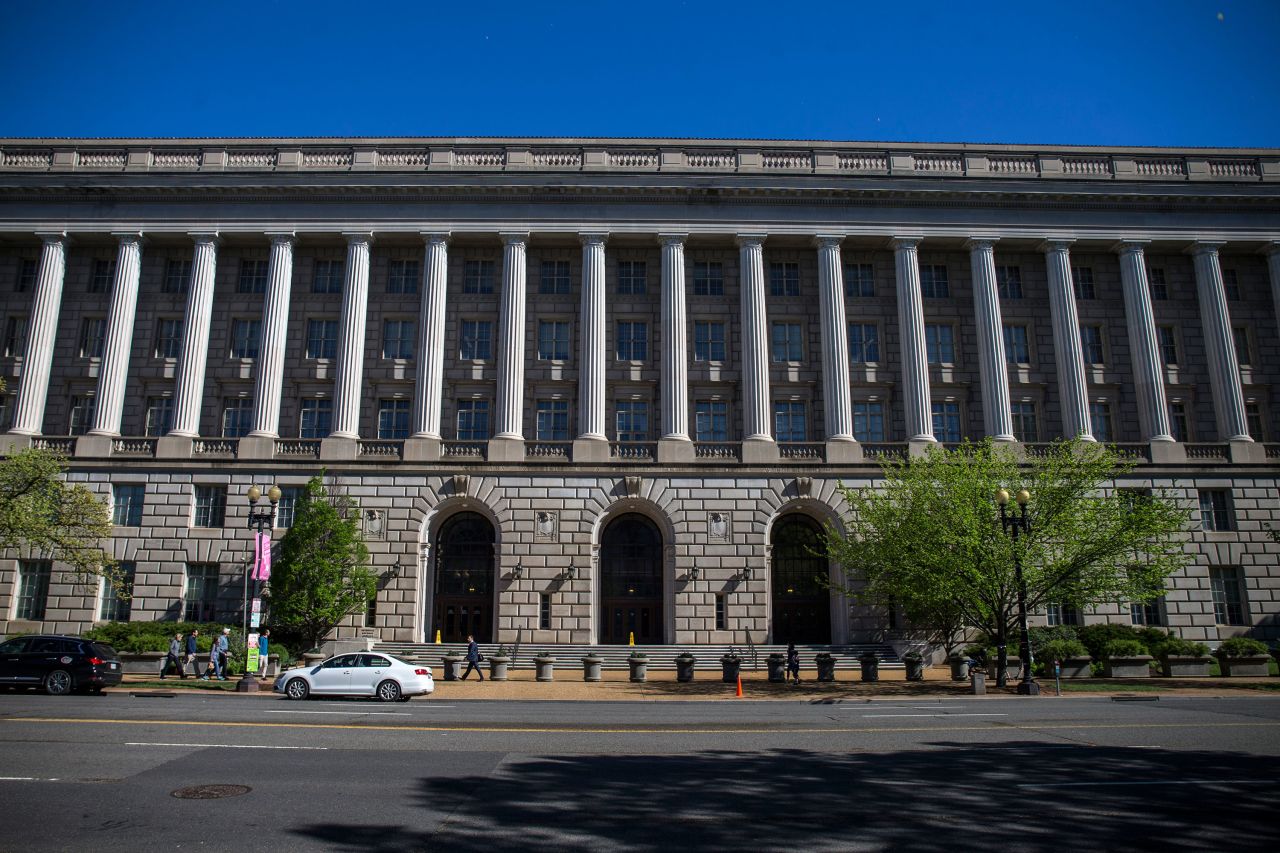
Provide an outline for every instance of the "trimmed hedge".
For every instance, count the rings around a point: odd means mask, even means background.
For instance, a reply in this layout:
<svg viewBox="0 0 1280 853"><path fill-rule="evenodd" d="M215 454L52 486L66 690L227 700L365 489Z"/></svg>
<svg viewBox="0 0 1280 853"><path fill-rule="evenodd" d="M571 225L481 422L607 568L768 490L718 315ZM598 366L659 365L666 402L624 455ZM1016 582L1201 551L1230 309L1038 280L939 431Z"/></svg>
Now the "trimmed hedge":
<svg viewBox="0 0 1280 853"><path fill-rule="evenodd" d="M1264 655L1269 655L1268 647L1263 643L1255 639L1244 637L1233 637L1221 642L1215 654L1230 658L1239 658Z"/></svg>
<svg viewBox="0 0 1280 853"><path fill-rule="evenodd" d="M1103 658L1112 658L1131 657L1150 654L1147 646L1138 639L1115 639L1108 643L1104 650Z"/></svg>

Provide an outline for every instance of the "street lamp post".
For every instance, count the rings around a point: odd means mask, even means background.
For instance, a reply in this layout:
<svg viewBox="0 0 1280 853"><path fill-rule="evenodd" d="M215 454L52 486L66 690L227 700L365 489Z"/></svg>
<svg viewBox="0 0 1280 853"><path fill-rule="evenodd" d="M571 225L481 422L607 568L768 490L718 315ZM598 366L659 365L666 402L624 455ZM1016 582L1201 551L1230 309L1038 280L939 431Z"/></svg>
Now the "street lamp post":
<svg viewBox="0 0 1280 853"><path fill-rule="evenodd" d="M1018 602L1020 635L1020 653L1023 664L1022 679L1017 688L1018 695L1038 695L1041 689L1031 676L1032 663L1026 603L1026 589L1018 547L1019 536L1030 532L1030 523L1026 509L1031 497L1026 489L1018 490L1015 499L1019 507L1019 512L1015 514L1008 511L1010 496L1006 489L1000 489L996 495L1002 527L1012 538Z"/></svg>
<svg viewBox="0 0 1280 853"><path fill-rule="evenodd" d="M281 490L273 484L266 493L270 504L259 509L258 504L262 496L262 491L255 485L248 490L247 496L250 506L247 519L248 525L254 532L254 558L251 566L249 580L251 606L258 601L261 552L259 543L262 535L267 534L273 529L277 506L281 497ZM256 692L259 688L258 680L249 670L250 650L248 640L249 609L247 606L244 616L242 629L246 644L245 653L246 657L244 674L236 687L237 692Z"/></svg>

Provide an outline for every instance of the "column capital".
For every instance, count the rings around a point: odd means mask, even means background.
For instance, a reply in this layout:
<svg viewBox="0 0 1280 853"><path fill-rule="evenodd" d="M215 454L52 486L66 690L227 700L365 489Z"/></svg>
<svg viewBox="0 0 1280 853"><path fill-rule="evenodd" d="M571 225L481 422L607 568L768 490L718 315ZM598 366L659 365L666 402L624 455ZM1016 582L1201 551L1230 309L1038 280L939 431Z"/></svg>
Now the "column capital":
<svg viewBox="0 0 1280 853"><path fill-rule="evenodd" d="M592 245L602 245L606 243L609 236L608 232L580 232L579 235L580 242L585 246Z"/></svg>
<svg viewBox="0 0 1280 853"><path fill-rule="evenodd" d="M195 231L188 232L188 236L197 244L207 244L209 243L217 245L222 241L218 231Z"/></svg>
<svg viewBox="0 0 1280 853"><path fill-rule="evenodd" d="M1038 250L1046 254L1054 252L1065 252L1069 251L1071 245L1075 242L1074 238L1047 238L1038 245Z"/></svg>
<svg viewBox="0 0 1280 853"><path fill-rule="evenodd" d="M1217 254L1219 249L1226 244L1226 241L1216 241L1198 240L1186 249L1183 253L1195 256L1203 254Z"/></svg>
<svg viewBox="0 0 1280 853"><path fill-rule="evenodd" d="M890 241L890 245L895 251L901 249L909 249L913 250L918 247L923 238L916 236L905 236L903 237L893 237Z"/></svg>
<svg viewBox="0 0 1280 853"><path fill-rule="evenodd" d="M1000 237L982 236L977 237L971 237L964 242L963 247L971 251L976 250L989 250L993 249L995 244L999 241Z"/></svg>
<svg viewBox="0 0 1280 853"><path fill-rule="evenodd" d="M375 233L362 231L360 232L341 232L343 237L346 238L349 245L362 243L371 244L375 241Z"/></svg>
<svg viewBox="0 0 1280 853"><path fill-rule="evenodd" d="M438 243L448 244L451 240L451 232L429 231L424 231L419 233L427 244L440 244Z"/></svg>
<svg viewBox="0 0 1280 853"><path fill-rule="evenodd" d="M64 246L70 244L73 238L65 231L36 231L35 236L40 238L44 244L60 244Z"/></svg>
<svg viewBox="0 0 1280 853"><path fill-rule="evenodd" d="M1265 244L1262 249L1259 250L1259 253L1269 256L1273 256L1280 255L1280 240L1274 240Z"/></svg>
<svg viewBox="0 0 1280 853"><path fill-rule="evenodd" d="M735 242L740 248L753 247L760 247L767 238L766 234L737 234L735 237Z"/></svg>
<svg viewBox="0 0 1280 853"><path fill-rule="evenodd" d="M664 246L675 245L683 245L688 239L688 233L658 233L657 238L659 243Z"/></svg>
<svg viewBox="0 0 1280 853"><path fill-rule="evenodd" d="M1112 245L1112 251L1120 255L1136 253L1142 253L1150 241L1144 240L1121 240Z"/></svg>
<svg viewBox="0 0 1280 853"><path fill-rule="evenodd" d="M530 232L500 232L499 235L505 245L524 245L528 240Z"/></svg>
<svg viewBox="0 0 1280 853"><path fill-rule="evenodd" d="M141 231L126 231L114 232L109 233L118 240L122 244L136 243L140 244L144 242L145 238Z"/></svg>
<svg viewBox="0 0 1280 853"><path fill-rule="evenodd" d="M843 240L845 235L819 234L812 237L812 244L819 248L832 248L839 249Z"/></svg>
<svg viewBox="0 0 1280 853"><path fill-rule="evenodd" d="M291 231L282 231L278 232L264 232L265 236L269 238L272 245L288 244L291 246L297 241L296 233Z"/></svg>

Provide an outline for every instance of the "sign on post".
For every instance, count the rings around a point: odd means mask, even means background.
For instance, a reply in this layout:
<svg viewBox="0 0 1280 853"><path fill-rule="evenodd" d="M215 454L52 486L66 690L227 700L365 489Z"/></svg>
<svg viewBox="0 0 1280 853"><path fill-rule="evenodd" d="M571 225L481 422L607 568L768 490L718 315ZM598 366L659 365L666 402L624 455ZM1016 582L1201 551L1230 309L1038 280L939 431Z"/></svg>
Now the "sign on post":
<svg viewBox="0 0 1280 853"><path fill-rule="evenodd" d="M258 672L260 667L259 654L259 634L255 632L247 635L246 642L248 652L246 666L247 672L252 673ZM255 611L253 614L255 622L259 614Z"/></svg>

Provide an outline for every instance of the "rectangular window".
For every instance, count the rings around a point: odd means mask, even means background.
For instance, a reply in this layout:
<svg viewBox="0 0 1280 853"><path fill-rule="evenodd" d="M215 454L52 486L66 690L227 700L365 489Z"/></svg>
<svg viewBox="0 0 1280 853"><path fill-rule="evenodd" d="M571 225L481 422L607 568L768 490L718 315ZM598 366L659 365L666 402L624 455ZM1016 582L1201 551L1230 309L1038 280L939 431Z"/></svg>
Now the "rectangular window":
<svg viewBox="0 0 1280 853"><path fill-rule="evenodd" d="M645 401L616 401L615 406L615 420L617 440L623 442L635 442L646 441L650 438L649 425L649 403Z"/></svg>
<svg viewBox="0 0 1280 853"><path fill-rule="evenodd" d="M301 400L299 437L305 439L321 439L326 437L331 433L332 415L332 400L327 398Z"/></svg>
<svg viewBox="0 0 1280 853"><path fill-rule="evenodd" d="M1242 297L1238 279L1237 271L1233 269L1223 269L1222 273L1225 296L1230 301L1241 301Z"/></svg>
<svg viewBox="0 0 1280 853"><path fill-rule="evenodd" d="M1252 365L1251 351L1248 328L1243 326L1233 327L1234 346L1237 359L1238 365L1243 367Z"/></svg>
<svg viewBox="0 0 1280 853"><path fill-rule="evenodd" d="M175 359L180 356L184 329L184 321L180 318L159 318L157 322L157 334L154 354L155 358L166 359Z"/></svg>
<svg viewBox="0 0 1280 853"><path fill-rule="evenodd" d="M647 288L647 266L645 261L618 261L617 291L619 295L645 295Z"/></svg>
<svg viewBox="0 0 1280 853"><path fill-rule="evenodd" d="M1091 402L1089 405L1090 423L1093 435L1098 442L1110 442L1114 440L1114 436L1111 419L1109 403L1105 402Z"/></svg>
<svg viewBox="0 0 1280 853"><path fill-rule="evenodd" d="M418 259L392 259L389 263L389 272L387 293L392 294L416 294L418 290L418 283L420 275L420 268Z"/></svg>
<svg viewBox="0 0 1280 853"><path fill-rule="evenodd" d="M955 363L954 334L953 327L948 325L926 324L925 329L927 360L928 364L951 364Z"/></svg>
<svg viewBox="0 0 1280 853"><path fill-rule="evenodd" d="M798 323L773 322L771 326L772 334L772 361L777 362L798 362L803 360L803 349L802 326Z"/></svg>
<svg viewBox="0 0 1280 853"><path fill-rule="evenodd" d="M537 440L544 441L564 441L570 439L569 428L569 405L567 400L543 399L536 401L536 432Z"/></svg>
<svg viewBox="0 0 1280 853"><path fill-rule="evenodd" d="M144 486L140 484L112 484L113 505L112 522L115 526L141 527L144 502Z"/></svg>
<svg viewBox="0 0 1280 853"><path fill-rule="evenodd" d="M457 405L457 439L469 441L487 440L490 436L489 423L489 400L458 400Z"/></svg>
<svg viewBox="0 0 1280 853"><path fill-rule="evenodd" d="M105 293L111 290L113 286L115 271L115 261L106 259L95 259L92 264L92 269L88 287L88 293Z"/></svg>
<svg viewBox="0 0 1280 853"><path fill-rule="evenodd" d="M495 264L493 260L468 260L464 262L463 292L469 294L492 294L494 290Z"/></svg>
<svg viewBox="0 0 1280 853"><path fill-rule="evenodd" d="M1096 294L1092 267L1075 267L1072 273L1076 298L1080 300L1096 300Z"/></svg>
<svg viewBox="0 0 1280 853"><path fill-rule="evenodd" d="M566 321L539 321L538 358L542 360L568 360L570 356L570 323Z"/></svg>
<svg viewBox="0 0 1280 853"><path fill-rule="evenodd" d="M1102 327L1096 325L1080 326L1082 352L1084 363L1092 365L1104 365L1104 353L1102 335Z"/></svg>
<svg viewBox="0 0 1280 853"><path fill-rule="evenodd" d="M309 359L334 359L337 355L337 345L339 325L338 320L309 320L307 327L307 337L305 357Z"/></svg>
<svg viewBox="0 0 1280 853"><path fill-rule="evenodd" d="M267 259L245 259L241 261L237 286L237 293L265 293L267 284L268 264Z"/></svg>
<svg viewBox="0 0 1280 853"><path fill-rule="evenodd" d="M226 438L238 438L246 435L252 430L253 416L253 400L246 398L226 398L223 403L222 422L222 436Z"/></svg>
<svg viewBox="0 0 1280 853"><path fill-rule="evenodd" d="M616 342L616 358L620 361L643 361L647 359L647 322L619 321L617 325Z"/></svg>
<svg viewBox="0 0 1280 853"><path fill-rule="evenodd" d="M166 263L165 275L162 281L162 292L169 294L186 294L192 277L192 261L188 259L168 259Z"/></svg>
<svg viewBox="0 0 1280 853"><path fill-rule="evenodd" d="M722 296L724 292L723 264L720 262L696 261L692 263L693 277L693 296Z"/></svg>
<svg viewBox="0 0 1280 853"><path fill-rule="evenodd" d="M1152 626L1161 626L1165 624L1161 605L1163 598L1148 602L1131 602L1130 607L1131 623L1135 625Z"/></svg>
<svg viewBox="0 0 1280 853"><path fill-rule="evenodd" d="M18 565L18 595L15 617L22 620L43 621L45 616L52 565L50 561L42 560L19 560Z"/></svg>
<svg viewBox="0 0 1280 853"><path fill-rule="evenodd" d="M1209 567L1209 572L1216 623L1223 625L1246 625L1245 610L1241 587L1240 572L1237 567Z"/></svg>
<svg viewBox="0 0 1280 853"><path fill-rule="evenodd" d="M219 575L219 565L215 563L188 563L187 568L186 584L184 599L184 620L191 622L210 622L215 620Z"/></svg>
<svg viewBox="0 0 1280 853"><path fill-rule="evenodd" d="M843 269L845 292L846 298L865 298L874 297L874 280L872 264L847 264Z"/></svg>
<svg viewBox="0 0 1280 853"><path fill-rule="evenodd" d="M1075 626L1081 624L1078 610L1074 606L1058 603L1051 603L1047 606L1047 625L1052 626Z"/></svg>
<svg viewBox="0 0 1280 853"><path fill-rule="evenodd" d="M69 434L74 436L83 435L92 427L96 412L96 396L72 396L70 402Z"/></svg>
<svg viewBox="0 0 1280 853"><path fill-rule="evenodd" d="M715 629L722 631L727 630L726 605L726 597L724 593L720 593L715 596Z"/></svg>
<svg viewBox="0 0 1280 853"><path fill-rule="evenodd" d="M1007 363L1018 365L1030 365L1030 358L1027 326L1003 326L1005 350L1005 359Z"/></svg>
<svg viewBox="0 0 1280 853"><path fill-rule="evenodd" d="M932 402L932 411L933 431L936 439L941 442L956 443L962 441L962 436L959 402Z"/></svg>
<svg viewBox="0 0 1280 853"><path fill-rule="evenodd" d="M1176 441L1185 442L1189 440L1189 423L1185 403L1178 401L1170 401L1169 406L1169 417L1172 436Z"/></svg>
<svg viewBox="0 0 1280 853"><path fill-rule="evenodd" d="M413 320L385 320L384 325L382 358L393 359L410 360L414 358L416 337L415 324Z"/></svg>
<svg viewBox="0 0 1280 853"><path fill-rule="evenodd" d="M195 503L193 521L193 526L199 528L219 528L224 526L225 522L226 498L226 488L219 486L202 486L196 485L194 489L194 499Z"/></svg>
<svg viewBox="0 0 1280 853"><path fill-rule="evenodd" d="M1012 418L1015 435L1020 442L1039 442L1038 420L1035 402L1030 401L1012 402Z"/></svg>
<svg viewBox="0 0 1280 853"><path fill-rule="evenodd" d="M312 292L319 294L339 294L343 291L345 272L345 262L337 259L320 259L313 262Z"/></svg>
<svg viewBox="0 0 1280 853"><path fill-rule="evenodd" d="M232 334L230 358L253 359L258 357L261 323L259 319L234 319L232 325Z"/></svg>
<svg viewBox="0 0 1280 853"><path fill-rule="evenodd" d="M275 528L286 529L293 526L297 509L301 502L306 490L304 486L281 486L281 499L278 504L274 525Z"/></svg>
<svg viewBox="0 0 1280 853"><path fill-rule="evenodd" d="M1266 437L1263 422L1262 412L1259 403L1253 402L1247 402L1245 406L1248 434L1256 441L1265 441Z"/></svg>
<svg viewBox="0 0 1280 853"><path fill-rule="evenodd" d="M1202 528L1206 531L1226 532L1235 529L1227 490L1217 489L1199 490L1199 502L1202 524Z"/></svg>
<svg viewBox="0 0 1280 853"><path fill-rule="evenodd" d="M17 284L17 292L26 292L34 288L38 267L38 261L35 259L22 259Z"/></svg>
<svg viewBox="0 0 1280 853"><path fill-rule="evenodd" d="M725 324L720 322L713 322L695 321L694 360L708 362L721 362L726 361Z"/></svg>
<svg viewBox="0 0 1280 853"><path fill-rule="evenodd" d="M800 295L800 281L799 264L795 262L772 262L769 269L770 281L770 295L776 297L791 297Z"/></svg>
<svg viewBox="0 0 1280 853"><path fill-rule="evenodd" d="M147 402L145 434L150 437L156 437L166 435L173 427L174 402L172 397L149 397Z"/></svg>
<svg viewBox="0 0 1280 853"><path fill-rule="evenodd" d="M539 614L539 627L543 630L549 630L551 626L551 595L544 593L540 595Z"/></svg>
<svg viewBox="0 0 1280 853"><path fill-rule="evenodd" d="M924 298L949 298L949 287L947 269L946 265L920 265L921 291Z"/></svg>
<svg viewBox="0 0 1280 853"><path fill-rule="evenodd" d="M28 325L28 318L20 316L9 316L6 321L3 347L4 357L25 357L26 334Z"/></svg>
<svg viewBox="0 0 1280 853"><path fill-rule="evenodd" d="M802 442L807 441L806 408L804 402L794 401L774 401L774 430L775 440L779 442Z"/></svg>
<svg viewBox="0 0 1280 853"><path fill-rule="evenodd" d="M136 563L132 561L121 561L118 565L118 585L109 578L102 578L99 609L99 620L123 622L130 620L132 591L136 574Z"/></svg>
<svg viewBox="0 0 1280 853"><path fill-rule="evenodd" d="M376 626L377 618L377 595L375 590L374 594L370 595L368 599L364 615L363 625L367 628L371 628Z"/></svg>
<svg viewBox="0 0 1280 853"><path fill-rule="evenodd" d="M1165 366L1175 366L1179 363L1176 333L1174 327L1160 326L1156 328L1159 350Z"/></svg>
<svg viewBox="0 0 1280 853"><path fill-rule="evenodd" d="M542 261L540 267L539 294L569 294L571 286L570 281L570 265L568 261Z"/></svg>
<svg viewBox="0 0 1280 853"><path fill-rule="evenodd" d="M878 345L878 327L873 324L848 323L847 330L849 359L852 364L878 363L880 359Z"/></svg>
<svg viewBox="0 0 1280 853"><path fill-rule="evenodd" d="M101 358L103 354L105 338L106 324L106 318L83 318L79 346L79 354L81 358Z"/></svg>
<svg viewBox="0 0 1280 853"><path fill-rule="evenodd" d="M411 401L404 399L383 399L379 401L378 424L378 438L385 440L395 440L406 439L409 435Z"/></svg>
<svg viewBox="0 0 1280 853"><path fill-rule="evenodd" d="M1014 300L1023 298L1023 292L1020 267L1016 265L1002 265L996 267L996 274L998 294L1000 298Z"/></svg>
<svg viewBox="0 0 1280 853"><path fill-rule="evenodd" d="M459 357L464 360L487 360L492 358L492 323L488 321L473 321L463 320L461 325Z"/></svg>
<svg viewBox="0 0 1280 853"><path fill-rule="evenodd" d="M0 396L0 431L5 431L11 428L13 410L16 403L16 395L4 394Z"/></svg>
<svg viewBox="0 0 1280 853"><path fill-rule="evenodd" d="M1164 301L1168 300L1168 290L1166 281L1165 272L1162 268L1151 268L1148 272L1148 279L1150 294L1153 301Z"/></svg>
<svg viewBox="0 0 1280 853"><path fill-rule="evenodd" d="M728 440L728 431L727 402L710 400L696 400L695 405L695 440L707 442L723 442Z"/></svg>
<svg viewBox="0 0 1280 853"><path fill-rule="evenodd" d="M854 437L859 441L868 442L880 442L885 441L885 427L884 403L879 401L854 401L852 405Z"/></svg>

